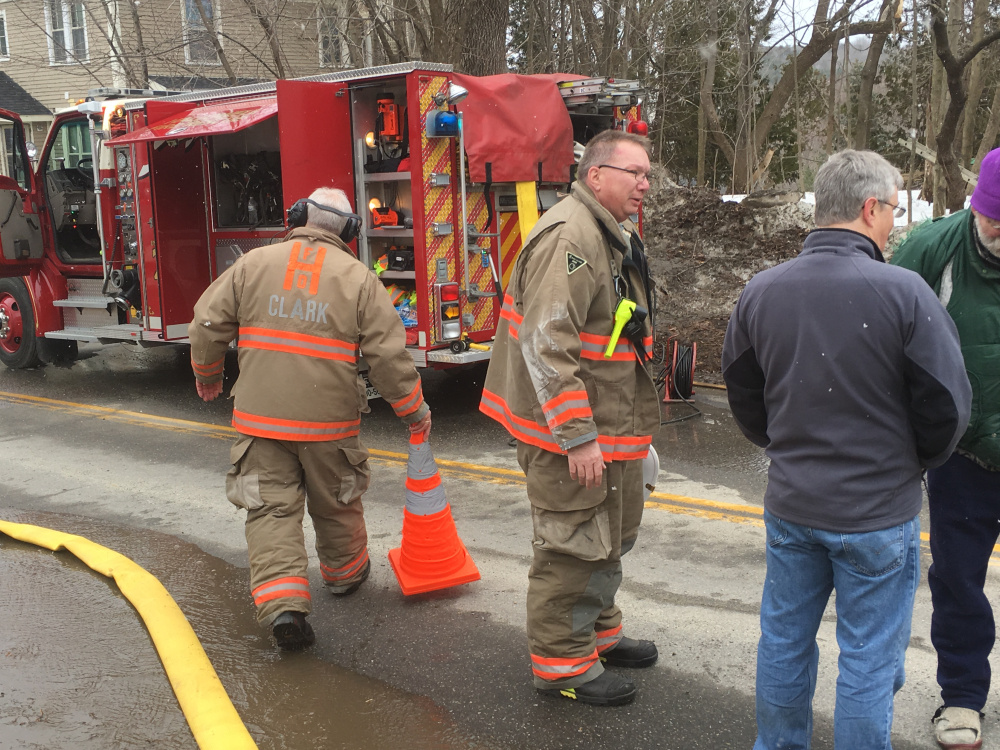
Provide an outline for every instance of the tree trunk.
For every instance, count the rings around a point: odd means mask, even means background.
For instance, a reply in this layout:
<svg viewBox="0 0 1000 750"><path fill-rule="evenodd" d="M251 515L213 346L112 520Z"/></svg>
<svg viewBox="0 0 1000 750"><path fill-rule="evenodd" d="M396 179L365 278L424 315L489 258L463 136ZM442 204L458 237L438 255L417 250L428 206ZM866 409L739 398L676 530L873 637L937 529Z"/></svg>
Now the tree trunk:
<svg viewBox="0 0 1000 750"><path fill-rule="evenodd" d="M845 112L845 121L844 125L845 139L848 144L853 143L852 130L851 93L852 84L851 81L851 62L850 55L851 51L850 30L850 17L848 16L845 27L844 34L845 43L844 48L844 80L845 94L844 98L846 103Z"/></svg>
<svg viewBox="0 0 1000 750"><path fill-rule="evenodd" d="M146 87L150 85L148 67L147 51L144 44L140 19L138 12L138 0L126 0L130 8L137 47L136 52L139 62L139 74L142 79L141 86Z"/></svg>
<svg viewBox="0 0 1000 750"><path fill-rule="evenodd" d="M739 53L737 73L736 98L737 112L735 147L736 160L732 163L733 171L733 192L750 192L752 188L752 177L757 165L755 139L752 131L755 118L753 90L753 41L752 37L753 23L751 3L745 3L741 6L738 24L737 39Z"/></svg>
<svg viewBox="0 0 1000 750"><path fill-rule="evenodd" d="M1000 136L1000 84L998 84L995 90L992 104L990 117L982 140L979 147L972 170L978 173L979 167L983 159L994 147L997 143L998 136Z"/></svg>
<svg viewBox="0 0 1000 750"><path fill-rule="evenodd" d="M289 77L291 71L287 71L283 63L281 47L274 24L265 11L255 0L242 0L261 28L269 47L274 65L273 72L277 78L282 79Z"/></svg>
<svg viewBox="0 0 1000 750"><path fill-rule="evenodd" d="M931 84L927 106L925 142L930 148L935 141L935 135L941 122L946 104L945 72L942 63L936 56L932 59ZM939 165L924 161L924 183L923 198L933 203L933 214L934 218L944 215L944 201L935 201L935 191L942 180L942 173Z"/></svg>
<svg viewBox="0 0 1000 750"><path fill-rule="evenodd" d="M962 125L962 155L961 162L963 166L969 167L976 149L975 142L975 126L977 109L985 84L983 71L984 65L984 56L977 56L969 67L969 101L972 105L966 109ZM975 0L973 8L972 29L972 44L978 43L983 37L989 18L989 0Z"/></svg>
<svg viewBox="0 0 1000 750"><path fill-rule="evenodd" d="M236 85L238 81L220 41L217 31L213 12L213 17L209 18L206 13L203 2L211 2L214 0L196 0L195 4L204 27L207 36L214 48L220 61L224 68L229 79L230 85Z"/></svg>
<svg viewBox="0 0 1000 750"><path fill-rule="evenodd" d="M828 94L828 105L825 152L830 156L834 150L834 136L836 128L837 84L837 67L839 47L839 42L835 36L831 52L831 59Z"/></svg>
<svg viewBox="0 0 1000 750"><path fill-rule="evenodd" d="M713 97L718 51L719 23L718 12L718 0L708 0L708 27L706 33L702 79L700 89L699 124L704 130L699 132L698 184L703 186L705 178L705 143L709 132L722 150L728 144L721 130L718 116L715 110ZM732 160L731 156L727 153L727 159Z"/></svg>
<svg viewBox="0 0 1000 750"><path fill-rule="evenodd" d="M700 187L704 187L705 175L705 161L707 146L707 121L704 108L701 104L700 99L698 110L698 129L696 179L696 185ZM704 92L706 80L706 65L703 59L700 68L700 91ZM663 129L661 126L660 132L662 144L662 133ZM663 96L663 92L661 88L661 97ZM662 154L662 145L660 150Z"/></svg>
<svg viewBox="0 0 1000 750"><path fill-rule="evenodd" d="M861 76L858 95L858 108L856 126L854 137L854 149L863 150L867 149L871 128L871 122L873 114L872 96L875 80L877 76L879 62L886 42L888 38L888 31L873 34ZM889 21L892 12L897 4L897 0L884 0L880 15L880 20Z"/></svg>
<svg viewBox="0 0 1000 750"><path fill-rule="evenodd" d="M964 206L966 194L965 184L954 148L958 125L967 100L967 88L964 76L966 68L982 50L1000 39L1000 31L995 31L974 44L960 57L956 56L949 33L949 24L939 7L932 5L932 28L937 56L941 61L947 74L947 84L951 99L936 136L937 160L942 170L947 186L947 207L951 210L961 210ZM939 196L935 196L935 208L938 202Z"/></svg>
<svg viewBox="0 0 1000 750"><path fill-rule="evenodd" d="M616 75L621 68L619 61L620 57L618 41L619 18L623 5L623 0L602 0L602 7L603 13L602 24L601 45L599 61L600 70L603 75L610 77Z"/></svg>
<svg viewBox="0 0 1000 750"><path fill-rule="evenodd" d="M506 37L510 14L510 6L508 0L479 0L475 8L475 13L467 13L465 23L469 28L465 34L465 43L462 58L462 67L466 73L479 76L499 74L507 72L506 47Z"/></svg>
<svg viewBox="0 0 1000 750"><path fill-rule="evenodd" d="M109 51L113 61L112 70L114 75L114 68L117 64L126 82L128 87L140 87L146 85L138 82L134 71L126 54L122 40L120 30L121 19L119 2L115 2L113 9L110 0L102 0L101 4L103 9L107 26L107 33L101 30L108 45ZM116 81L113 85L120 86L122 82Z"/></svg>

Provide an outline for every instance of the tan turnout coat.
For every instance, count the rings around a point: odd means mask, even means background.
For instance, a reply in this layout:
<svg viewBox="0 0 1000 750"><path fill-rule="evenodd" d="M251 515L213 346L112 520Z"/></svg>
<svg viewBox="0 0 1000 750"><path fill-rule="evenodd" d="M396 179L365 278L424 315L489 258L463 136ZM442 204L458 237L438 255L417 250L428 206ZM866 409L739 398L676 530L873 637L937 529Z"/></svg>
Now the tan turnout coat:
<svg viewBox="0 0 1000 750"><path fill-rule="evenodd" d="M577 181L570 195L547 212L531 232L511 274L480 407L482 412L502 423L516 439L558 454L596 438L606 461L644 459L653 433L659 429L659 405L654 383L631 342L622 335L609 359L603 356L611 338L617 301L615 276L627 276L629 298L649 310L645 288L637 267L625 260L630 251L620 226L584 184ZM652 349L652 331L648 317L644 325L644 348L647 355ZM630 221L625 229L637 231Z"/></svg>
<svg viewBox="0 0 1000 750"><path fill-rule="evenodd" d="M359 373L359 354L370 365L370 379L404 423L416 422L427 413L419 375L405 346L404 326L377 276L356 259L340 238L312 227L295 228L282 243L254 249L219 276L196 303L189 330L192 364L197 380L207 384L222 380L224 357L229 343L238 337L240 375L233 389L234 403L233 426L243 434L280 440L327 441L358 435L361 413L368 410L365 385Z"/></svg>

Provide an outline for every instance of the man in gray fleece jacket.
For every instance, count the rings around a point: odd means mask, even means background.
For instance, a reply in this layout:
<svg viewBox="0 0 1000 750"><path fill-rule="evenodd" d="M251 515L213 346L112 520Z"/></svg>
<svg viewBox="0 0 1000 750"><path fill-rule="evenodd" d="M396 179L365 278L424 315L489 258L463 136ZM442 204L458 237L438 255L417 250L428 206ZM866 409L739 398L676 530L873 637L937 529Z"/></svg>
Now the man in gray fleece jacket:
<svg viewBox="0 0 1000 750"><path fill-rule="evenodd" d="M723 353L723 372L734 417L747 438L765 449L770 461L765 507L767 574L762 597L756 692L758 736L754 750L809 748L818 653L816 634L832 590L836 590L837 632L840 655L834 726L836 747L889 749L894 694L904 683L903 665L919 574L921 473L948 459L969 420L971 393L954 324L929 287L917 274L885 264L882 255L898 207L899 172L876 153L847 150L834 155L816 173L816 230L809 234L799 257L757 274L748 284L731 315Z"/></svg>

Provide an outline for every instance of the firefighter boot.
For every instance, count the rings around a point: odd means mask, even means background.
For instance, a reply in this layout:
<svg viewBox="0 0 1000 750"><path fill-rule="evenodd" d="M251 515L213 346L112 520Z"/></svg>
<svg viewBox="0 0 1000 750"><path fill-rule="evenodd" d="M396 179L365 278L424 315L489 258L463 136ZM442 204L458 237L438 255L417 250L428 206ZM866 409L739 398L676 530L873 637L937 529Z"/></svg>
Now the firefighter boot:
<svg viewBox="0 0 1000 750"><path fill-rule="evenodd" d="M615 706L627 704L634 700L636 689L634 684L618 675L605 671L593 680L573 688L538 688L538 692L546 695L561 696L589 704L603 706Z"/></svg>
<svg viewBox="0 0 1000 750"><path fill-rule="evenodd" d="M608 666L631 668L644 668L654 665L658 658L658 652L654 642L646 640L636 640L623 636L616 646L602 654L601 659Z"/></svg>
<svg viewBox="0 0 1000 750"><path fill-rule="evenodd" d="M367 561L364 568L357 579L353 582L348 584L339 586L327 584L327 588L333 595L341 597L350 595L357 591L360 587L367 579L370 573L370 561Z"/></svg>
<svg viewBox="0 0 1000 750"><path fill-rule="evenodd" d="M286 651L297 651L312 645L315 641L314 631L306 620L306 614L296 611L284 611L277 616L272 625L272 633L279 648Z"/></svg>

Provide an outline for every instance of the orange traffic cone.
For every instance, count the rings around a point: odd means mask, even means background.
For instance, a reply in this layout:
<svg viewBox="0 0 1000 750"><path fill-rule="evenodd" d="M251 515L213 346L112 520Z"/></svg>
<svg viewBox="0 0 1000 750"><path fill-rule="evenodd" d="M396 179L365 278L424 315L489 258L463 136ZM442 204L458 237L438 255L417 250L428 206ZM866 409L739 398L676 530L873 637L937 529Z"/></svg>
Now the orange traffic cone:
<svg viewBox="0 0 1000 750"><path fill-rule="evenodd" d="M388 552L388 557L404 595L418 594L459 585L480 579L479 571L458 535L433 454L421 434L410 436L403 528L401 546Z"/></svg>

